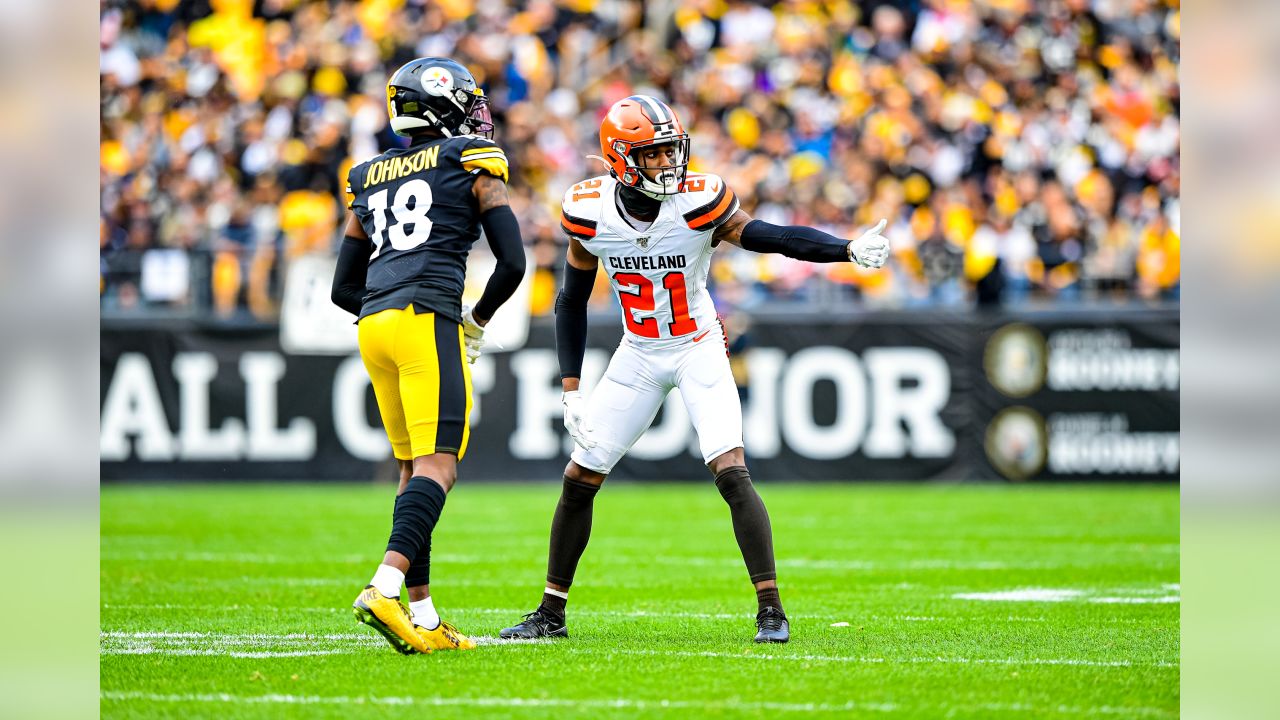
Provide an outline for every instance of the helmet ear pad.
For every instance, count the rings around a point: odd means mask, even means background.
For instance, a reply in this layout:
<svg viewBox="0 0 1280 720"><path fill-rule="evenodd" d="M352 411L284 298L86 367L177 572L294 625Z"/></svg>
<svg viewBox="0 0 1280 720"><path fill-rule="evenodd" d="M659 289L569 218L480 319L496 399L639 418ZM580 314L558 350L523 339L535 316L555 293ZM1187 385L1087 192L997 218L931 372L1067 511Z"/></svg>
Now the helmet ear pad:
<svg viewBox="0 0 1280 720"><path fill-rule="evenodd" d="M620 140L614 140L613 142L605 145L605 156L611 167L611 172L623 185L635 187L640 181L639 173L628 160L631 148L629 144ZM621 174L617 172L616 168L625 168Z"/></svg>

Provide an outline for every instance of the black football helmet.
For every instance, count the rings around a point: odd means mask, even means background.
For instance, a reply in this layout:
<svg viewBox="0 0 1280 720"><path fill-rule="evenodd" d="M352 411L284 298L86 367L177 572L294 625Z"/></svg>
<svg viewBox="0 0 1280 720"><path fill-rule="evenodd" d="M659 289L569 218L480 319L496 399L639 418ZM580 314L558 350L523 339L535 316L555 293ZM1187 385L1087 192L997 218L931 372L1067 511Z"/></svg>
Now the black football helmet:
<svg viewBox="0 0 1280 720"><path fill-rule="evenodd" d="M468 69L451 59L436 57L417 58L399 68L392 76L387 85L387 103L391 126L397 134L406 137L423 128L432 128L448 137L471 134L492 138L494 128L488 106L488 100Z"/></svg>

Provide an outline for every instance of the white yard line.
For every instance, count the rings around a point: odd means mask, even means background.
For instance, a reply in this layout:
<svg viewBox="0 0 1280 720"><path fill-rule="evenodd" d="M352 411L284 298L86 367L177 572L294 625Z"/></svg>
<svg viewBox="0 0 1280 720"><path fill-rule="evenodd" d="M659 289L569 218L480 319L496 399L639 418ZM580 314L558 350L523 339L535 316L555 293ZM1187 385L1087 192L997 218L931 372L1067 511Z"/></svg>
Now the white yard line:
<svg viewBox="0 0 1280 720"><path fill-rule="evenodd" d="M102 610L169 611L200 613L244 613L350 615L349 607L280 606L191 604L103 603ZM792 620L844 621L856 624L871 621L925 622L968 622L977 619L991 621L1000 620L982 615L933 616L909 615L861 615L851 612L827 613L794 613L788 615ZM751 621L751 612L731 613L713 613L674 611L651 611L647 610L615 611L574 610L571 614L576 617L732 620ZM459 607L448 611L459 616L486 615L510 616L513 621L525 613L529 608L485 608ZM1091 599L1097 603L1157 603L1178 602L1177 598L1108 598ZM1051 621L1048 616L1019 616L1011 615L1002 619L1007 622L1042 623ZM1132 618L1089 619L1090 623L1111 623L1128 624L1142 621Z"/></svg>
<svg viewBox="0 0 1280 720"><path fill-rule="evenodd" d="M151 639L174 640L214 640L226 642L239 641L253 642L272 641L305 641L324 640L335 641L363 639L370 636L363 633L343 633L321 634L299 633L278 634L266 633L211 633L154 631L138 632L106 631L100 633L100 637L106 639Z"/></svg>
<svg viewBox="0 0 1280 720"><path fill-rule="evenodd" d="M338 655L352 654L347 650L310 650L288 651L230 651L212 648L201 649L181 648L158 648L146 646L140 647L106 648L100 651L102 655L155 655L178 656L213 656L237 658L275 658Z"/></svg>
<svg viewBox="0 0 1280 720"><path fill-rule="evenodd" d="M296 654L332 654L351 653L381 645L384 640L372 634L345 633L320 635L300 634L213 634L178 632L105 632L100 634L103 641L102 654L217 655L231 657L287 657ZM736 653L709 651L676 651L658 650L560 647L558 651L568 654L609 656L695 657L758 661L851 663L858 664L947 664L1109 667L1178 667L1178 663L1119 660L1094 660L1074 658L1003 658L927 657L897 658L802 654ZM476 637L477 643L496 647L515 647L531 643L501 641L491 637Z"/></svg>
<svg viewBox="0 0 1280 720"><path fill-rule="evenodd" d="M896 658L818 655L782 655L750 653L730 653L710 651L666 651L635 649L607 649L567 648L563 652L580 654L663 656L704 657L747 660L823 662L865 664L978 664L1005 665L1037 665L1103 667L1178 667L1177 663L1157 662L1137 662L1125 660L1094 660L1067 658L988 658L934 657Z"/></svg>
<svg viewBox="0 0 1280 720"><path fill-rule="evenodd" d="M1000 602L1060 602L1080 598L1085 592L1081 590L1071 589L1024 588L1014 590L990 592L956 593L950 596L955 599Z"/></svg>
<svg viewBox="0 0 1280 720"><path fill-rule="evenodd" d="M931 707L902 706L891 703L857 702L837 703L809 703L718 701L603 699L476 697L352 696L335 696L272 694L259 695L207 694L164 694L128 691L103 691L100 696L104 701L159 703L325 705L363 705L496 708L586 708L604 710L643 710L763 711L803 713L868 711L885 713L960 710L984 710L994 712L1022 712L1037 714L1052 711L1077 716L1115 715L1128 716L1173 717L1175 712L1153 707L1069 706L1036 706L1021 704L946 705Z"/></svg>
<svg viewBox="0 0 1280 720"><path fill-rule="evenodd" d="M1171 592L1177 593L1179 586L1166 584L1158 588L1118 588L1102 589L1046 588L1028 587L997 591L956 593L951 595L951 599L990 602L1023 602L1054 603L1077 601L1101 604L1164 604L1180 602L1180 594L1167 594Z"/></svg>
<svg viewBox="0 0 1280 720"><path fill-rule="evenodd" d="M314 555L283 555L264 553L230 552L157 552L141 551L137 552L102 552L99 558L106 562L196 562L252 564L316 563L318 558ZM511 561L510 559L496 556L462 555L441 553L432 555L432 561L440 563L477 564ZM364 554L347 554L343 555L320 556L320 562L341 564L358 563L376 564L378 557Z"/></svg>
<svg viewBox="0 0 1280 720"><path fill-rule="evenodd" d="M710 701L705 702L676 700L646 701L642 700L479 697L342 696L196 694L162 694L135 692L106 691L100 694L103 700L190 703L299 704L422 706L434 707L467 706L496 708L554 708L558 707L647 710L676 709L723 710L767 710L783 712L849 711L862 710L893 712L899 709L897 705L878 703L848 703L838 704L806 703Z"/></svg>
<svg viewBox="0 0 1280 720"><path fill-rule="evenodd" d="M844 559L782 558L776 562L779 568L803 570L893 571L898 570L974 570L1049 569L1098 565L1091 556L1077 561L1007 561L941 558L920 558L891 561ZM291 564L316 562L316 555L296 556L265 553L235 552L141 552L105 552L100 555L103 562L174 562L247 564ZM668 556L658 559L651 556L614 555L604 557L600 561L611 565L659 564L671 566L737 568L741 567L741 559L733 557ZM526 565L542 558L526 558L492 555L465 555L441 553L432 556L432 562L445 564L480 565L500 563L506 565ZM321 563L342 564L374 563L378 558L360 554L321 556Z"/></svg>

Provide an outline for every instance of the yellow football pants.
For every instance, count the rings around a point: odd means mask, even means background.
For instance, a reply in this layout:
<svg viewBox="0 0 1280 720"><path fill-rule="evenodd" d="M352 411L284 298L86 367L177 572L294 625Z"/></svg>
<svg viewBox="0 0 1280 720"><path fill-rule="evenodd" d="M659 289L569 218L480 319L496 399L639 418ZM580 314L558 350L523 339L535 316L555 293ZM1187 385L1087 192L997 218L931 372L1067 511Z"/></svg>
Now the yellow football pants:
<svg viewBox="0 0 1280 720"><path fill-rule="evenodd" d="M401 309L389 309L361 319L358 325L359 350L373 386L383 423L396 458L406 460L439 452L455 453L460 461L465 453L469 438L469 418L472 407L472 386L461 325L436 313L418 313L411 306Z"/></svg>

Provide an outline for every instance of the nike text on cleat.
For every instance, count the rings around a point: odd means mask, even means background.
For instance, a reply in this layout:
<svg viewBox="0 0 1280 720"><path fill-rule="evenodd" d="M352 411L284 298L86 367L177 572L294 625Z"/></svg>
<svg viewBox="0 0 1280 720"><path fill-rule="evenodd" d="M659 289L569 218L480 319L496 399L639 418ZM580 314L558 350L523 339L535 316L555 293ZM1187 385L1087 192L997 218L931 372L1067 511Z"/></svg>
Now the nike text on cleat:
<svg viewBox="0 0 1280 720"><path fill-rule="evenodd" d="M563 637L568 637L567 628L563 618L556 617L546 612L540 607L533 612L525 615L523 621L515 626L501 630L499 636L503 639L529 639Z"/></svg>
<svg viewBox="0 0 1280 720"><path fill-rule="evenodd" d="M767 607L758 613L756 621L758 631L754 639L756 643L787 643L790 637L789 624L785 615L779 608Z"/></svg>
<svg viewBox="0 0 1280 720"><path fill-rule="evenodd" d="M371 627L383 635L396 650L404 654L423 653L430 653L432 648L415 630L409 610L396 598L389 598L383 595L370 584L358 596L353 604L353 614L358 621Z"/></svg>
<svg viewBox="0 0 1280 720"><path fill-rule="evenodd" d="M422 639L435 650L467 650L476 648L476 643L461 633L450 623L442 621L435 629L430 630L421 626L415 626L415 630Z"/></svg>

